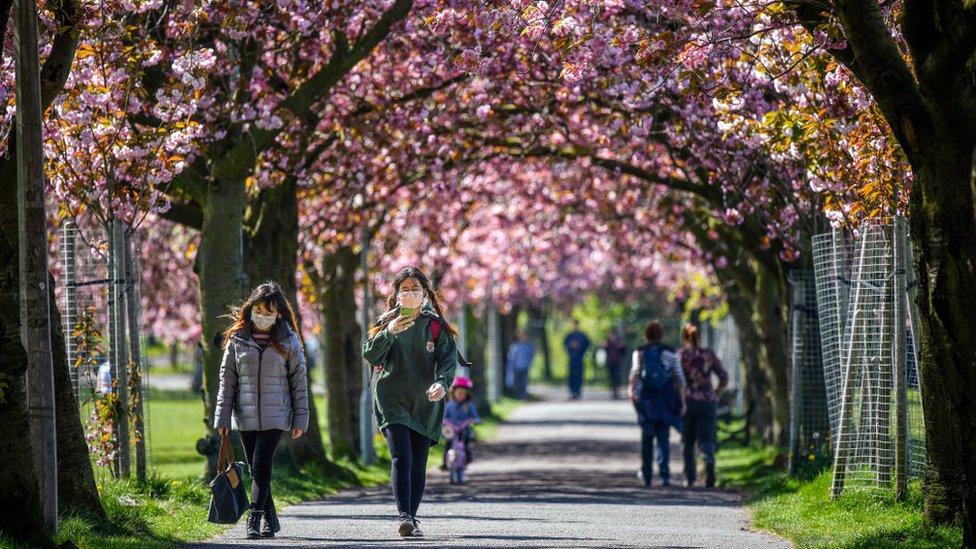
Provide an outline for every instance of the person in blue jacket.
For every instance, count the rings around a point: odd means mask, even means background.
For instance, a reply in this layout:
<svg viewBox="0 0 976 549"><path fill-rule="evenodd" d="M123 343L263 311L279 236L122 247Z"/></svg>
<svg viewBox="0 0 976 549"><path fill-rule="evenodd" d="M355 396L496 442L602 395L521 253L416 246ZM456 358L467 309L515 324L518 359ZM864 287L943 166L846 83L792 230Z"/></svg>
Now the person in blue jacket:
<svg viewBox="0 0 976 549"><path fill-rule="evenodd" d="M591 341L580 329L580 322L574 319L573 324L573 331L568 334L564 340L564 346L569 359L569 387L571 399L579 399L581 395L583 380L585 354L591 345Z"/></svg>

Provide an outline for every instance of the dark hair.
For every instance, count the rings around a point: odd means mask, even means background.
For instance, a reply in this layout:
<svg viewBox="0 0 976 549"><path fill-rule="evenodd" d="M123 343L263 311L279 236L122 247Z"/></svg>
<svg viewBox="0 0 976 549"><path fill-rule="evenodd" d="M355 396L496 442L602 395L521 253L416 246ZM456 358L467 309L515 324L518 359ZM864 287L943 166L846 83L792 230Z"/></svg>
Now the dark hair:
<svg viewBox="0 0 976 549"><path fill-rule="evenodd" d="M694 325L689 323L685 325L682 331L682 338L683 342L688 343L694 348L699 348L699 332L698 328Z"/></svg>
<svg viewBox="0 0 976 549"><path fill-rule="evenodd" d="M387 309L369 331L369 337L373 337L385 328L396 318L397 302L397 294L402 283L408 278L412 278L418 281L444 325L445 329L454 337L458 336L458 331L447 322L440 302L438 293L433 289L429 280L424 273L415 267L408 267L398 272L394 277L392 290L387 299Z"/></svg>
<svg viewBox="0 0 976 549"><path fill-rule="evenodd" d="M645 327L644 334L647 341L651 343L656 343L661 341L663 334L662 326L658 320L650 320Z"/></svg>
<svg viewBox="0 0 976 549"><path fill-rule="evenodd" d="M239 307L231 307L228 317L232 320L231 325L223 332L224 346L229 344L231 337L238 332L248 327L252 309L257 303L263 303L267 308L275 310L279 315L270 333L270 344L286 357L289 353L277 338L277 328L281 322L285 322L298 337L300 344L302 344L302 338L301 333L297 325L296 316L282 289L276 282L268 281L257 286Z"/></svg>

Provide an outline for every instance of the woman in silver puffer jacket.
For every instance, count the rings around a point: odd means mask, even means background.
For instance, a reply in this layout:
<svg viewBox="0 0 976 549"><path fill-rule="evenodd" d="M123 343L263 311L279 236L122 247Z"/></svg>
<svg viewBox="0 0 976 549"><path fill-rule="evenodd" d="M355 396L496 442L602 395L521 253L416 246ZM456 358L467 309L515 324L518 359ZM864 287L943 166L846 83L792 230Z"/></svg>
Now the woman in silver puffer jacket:
<svg viewBox="0 0 976 549"><path fill-rule="evenodd" d="M248 538L271 537L281 529L270 492L271 472L274 453L283 432L290 431L293 438L298 438L307 430L309 409L305 355L294 312L280 287L273 281L256 287L241 307L232 310L232 325L224 332L225 350L220 370L220 381L213 426L225 437L231 428L239 431L252 480L251 507L247 523Z"/></svg>

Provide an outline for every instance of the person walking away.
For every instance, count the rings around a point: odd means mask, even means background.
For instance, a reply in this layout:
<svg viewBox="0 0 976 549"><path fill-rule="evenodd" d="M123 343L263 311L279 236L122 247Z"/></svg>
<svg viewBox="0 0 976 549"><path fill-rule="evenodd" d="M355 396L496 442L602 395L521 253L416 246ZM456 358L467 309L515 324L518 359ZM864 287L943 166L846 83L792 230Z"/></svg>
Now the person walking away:
<svg viewBox="0 0 976 549"><path fill-rule="evenodd" d="M646 488L651 486L655 441L657 445L657 463L661 486L670 486L669 462L670 458L670 427L682 430L682 417L685 412L685 380L673 348L661 342L663 332L660 323L655 319L647 324L644 332L647 343L633 352L627 392L635 406L641 431L641 455L642 461L640 476Z"/></svg>
<svg viewBox="0 0 976 549"><path fill-rule="evenodd" d="M515 334L516 340L510 345L507 357L507 370L513 373L513 388L517 399L526 400L528 396L527 390L528 386L530 369L533 363L535 350L533 343L529 340L525 331L520 329Z"/></svg>
<svg viewBox="0 0 976 549"><path fill-rule="evenodd" d="M460 432L453 435L462 437L467 447L467 462L470 463L473 459L471 443L474 439L473 425L481 423L473 397L473 381L465 376L458 376L454 380L450 393L450 397L445 406L444 421L459 425L469 422L467 426ZM453 442L453 439L446 441L442 465L442 469L447 469L447 455Z"/></svg>
<svg viewBox="0 0 976 549"><path fill-rule="evenodd" d="M683 347L679 352L679 360L687 383L686 394L687 407L682 434L684 461L684 469L688 486L694 486L696 479L696 444L705 464L706 472L705 486L711 489L715 484L716 408L719 395L723 393L728 384L728 374L713 351L700 346L698 327L688 323L682 330ZM713 376L718 378L719 383L717 389L713 388L712 381Z"/></svg>
<svg viewBox="0 0 976 549"><path fill-rule="evenodd" d="M619 388L624 384L623 379L623 364L626 353L626 347L619 335L615 330L611 330L608 334L603 346L605 354L605 363L611 388L611 395L614 400L619 399Z"/></svg>
<svg viewBox="0 0 976 549"><path fill-rule="evenodd" d="M430 446L439 440L444 413L444 397L454 378L457 351L454 338L459 334L445 319L438 297L426 276L417 268L409 267L396 274L387 301L387 311L382 314L369 331L363 346L363 357L374 366L373 397L377 422L386 439L391 455L391 484L398 511L398 533L404 537L423 537L416 516L425 491L427 457Z"/></svg>
<svg viewBox="0 0 976 549"><path fill-rule="evenodd" d="M573 330L564 338L564 347L568 356L569 382L570 397L575 400L580 398L583 383L584 363L584 359L586 352L591 345L590 339L581 331L579 320L573 319Z"/></svg>
<svg viewBox="0 0 976 549"><path fill-rule="evenodd" d="M220 369L214 428L223 436L227 436L230 429L238 429L252 481L250 507L246 528L247 538L271 537L281 530L271 494L272 465L275 451L282 434L290 430L293 439L299 438L307 430L309 411L305 355L294 311L279 285L273 282L266 282L255 288L241 306L230 311L231 324L224 333L224 352Z"/></svg>

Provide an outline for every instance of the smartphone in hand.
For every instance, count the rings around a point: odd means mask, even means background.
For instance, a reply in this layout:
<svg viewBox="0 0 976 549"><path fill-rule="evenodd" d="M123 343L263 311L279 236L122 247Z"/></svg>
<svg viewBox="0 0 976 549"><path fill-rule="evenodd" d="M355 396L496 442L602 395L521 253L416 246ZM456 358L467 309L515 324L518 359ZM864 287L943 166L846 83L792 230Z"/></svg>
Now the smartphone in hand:
<svg viewBox="0 0 976 549"><path fill-rule="evenodd" d="M403 317L412 317L415 311L415 308L409 307L401 306L400 312L400 316Z"/></svg>

